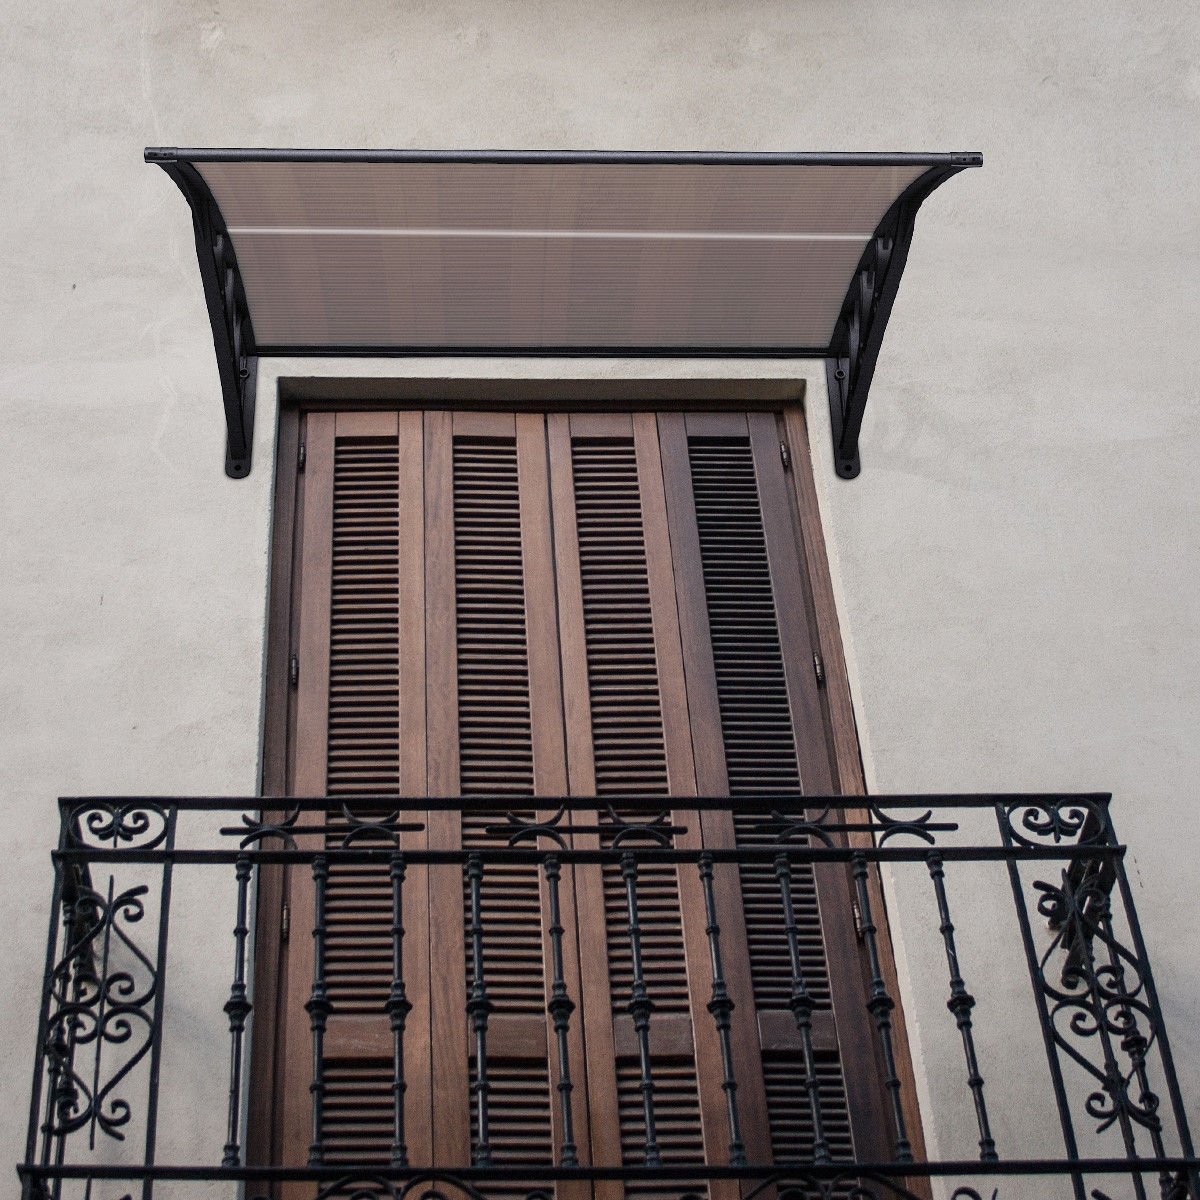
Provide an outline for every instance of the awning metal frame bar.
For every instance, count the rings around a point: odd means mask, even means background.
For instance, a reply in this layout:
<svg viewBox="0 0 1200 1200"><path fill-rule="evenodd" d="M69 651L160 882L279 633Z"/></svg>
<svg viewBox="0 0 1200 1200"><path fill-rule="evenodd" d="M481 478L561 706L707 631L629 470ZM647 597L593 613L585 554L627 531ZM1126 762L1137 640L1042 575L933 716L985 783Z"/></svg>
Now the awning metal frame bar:
<svg viewBox="0 0 1200 1200"><path fill-rule="evenodd" d="M835 470L847 480L860 474L859 437L880 348L906 263L918 210L928 195L958 171L982 165L982 154L629 152L513 151L409 151L146 148L145 161L163 167L184 194L192 210L197 254L212 328L227 425L226 474L238 479L250 473L257 366L259 356L332 357L527 357L824 358L826 363ZM899 197L880 221L855 271L829 346L725 347L646 347L550 346L527 347L263 345L257 343L236 256L218 204L194 164L206 162L484 163L544 165L556 164L922 166L927 168Z"/></svg>

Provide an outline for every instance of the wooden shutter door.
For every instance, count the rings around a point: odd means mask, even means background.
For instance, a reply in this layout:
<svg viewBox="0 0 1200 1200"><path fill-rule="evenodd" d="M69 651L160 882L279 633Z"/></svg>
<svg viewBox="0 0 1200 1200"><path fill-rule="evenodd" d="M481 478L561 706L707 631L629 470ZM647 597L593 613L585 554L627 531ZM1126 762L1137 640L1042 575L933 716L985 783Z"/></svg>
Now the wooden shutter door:
<svg viewBox="0 0 1200 1200"><path fill-rule="evenodd" d="M616 829L648 819L605 798L662 796L668 843L689 851L771 843L769 795L830 794L834 789L796 521L773 414L526 414L427 412L310 413L299 499L299 667L290 735L293 792L331 798L328 812L307 817L337 839L343 798L372 794L464 798L462 805L432 804L420 830L402 835L403 848L482 852L507 843L495 814L471 807L471 797L511 797L515 819L549 820L537 796L598 797L595 810L577 814L568 846L617 848ZM728 1069L716 1021L706 879L695 863L608 862L561 871L564 983L576 1003L567 1050L577 1160L599 1166L809 1161L817 1148L802 1046L790 1005L795 991L780 883L772 863L712 865L711 884L725 986L733 1002ZM560 1163L566 1134L558 1093L560 1065L550 1015L548 880L542 866L481 860L468 866L410 866L404 886L403 972L412 1009L405 1034L404 1130L408 1162L417 1165ZM282 1162L305 1163L315 1141L325 1162L356 1168L395 1161L393 1039L385 1007L393 970L392 882L386 865L334 864L319 882L307 867L290 869L285 887L294 934L284 946L277 1118ZM787 877L799 937L802 984L811 997L823 1142L831 1157L887 1158L883 1110L845 871L792 865ZM319 888L326 894L324 982L332 1007L323 1033L321 1119L313 1130L313 1032L305 1006L315 983L312 923ZM643 1183L559 1186L559 1193L613 1200L661 1190ZM731 796L730 812L687 806L695 795ZM732 1126L726 1076L732 1071L740 1129ZM712 1200L733 1200L738 1186L717 1181ZM486 1089L479 1077L478 1033L485 1033ZM644 1040L639 999L654 1005ZM487 1003L486 1032L473 1021Z"/></svg>
<svg viewBox="0 0 1200 1200"><path fill-rule="evenodd" d="M814 666L815 642L800 554L796 506L785 475L777 417L769 413L664 415L658 417L687 676L689 707L701 792L732 797L731 813L705 813L705 845L769 847L780 827L758 798L766 795L832 794L834 787L826 726ZM813 1027L824 1153L835 1159L885 1160L891 1155L846 873L840 865L792 865L788 878L800 949L801 981L814 1004ZM767 1157L783 1164L811 1161L817 1148L801 1040L790 1004L794 989L781 883L771 862L742 863L722 894L735 942L745 929L738 999L755 1021L739 1025L741 1061L758 1061L765 1089Z"/></svg>
<svg viewBox="0 0 1200 1200"><path fill-rule="evenodd" d="M470 796L513 797L513 817L530 821L553 816L537 809L532 797L565 795L566 770L544 425L541 415L429 413L426 418L426 495L430 787L440 795L464 797L463 809L430 814L430 847L469 850L505 846L509 836L498 813L470 809ZM444 1166L558 1162L565 1131L556 1098L559 1075L548 1009L551 953L545 873L535 864L480 865L479 886L481 972L476 971L470 882L446 869L431 869L432 1007L434 1161ZM491 1005L486 1024L487 1095L479 1093L477 1037L466 1016L467 999ZM574 1128L586 1162L586 1099L580 1088L572 1098ZM576 1021L568 1050L573 1079L585 1078L582 1038ZM574 902L569 873L559 889L565 927L575 929ZM580 994L573 944L566 961L568 992ZM530 1185L512 1185L524 1195Z"/></svg>
<svg viewBox="0 0 1200 1200"><path fill-rule="evenodd" d="M310 413L303 431L306 465L299 488L299 629L291 761L295 795L330 797L328 812L306 814L301 824L328 824L327 840L336 843L346 816L339 798L426 793L422 530L402 501L421 474L419 414L380 413ZM319 883L307 867L289 867L285 897L295 930L284 946L280 1033L279 1143L283 1162L303 1164L314 1154L330 1164L387 1163L393 1155L393 1040L385 1007L392 978L392 885L387 864L351 865L332 861ZM412 1009L406 1048L406 1138L413 1161L429 1161L430 1109L428 927L425 903L412 902L426 887L423 868L413 867L406 881L404 972ZM325 921L323 981L331 1008L323 1033L321 1119L314 1129L314 1039L305 1005L314 987L314 924L318 887L322 888ZM426 835L406 832L401 846L421 848ZM312 1187L289 1184L285 1195L309 1196Z"/></svg>

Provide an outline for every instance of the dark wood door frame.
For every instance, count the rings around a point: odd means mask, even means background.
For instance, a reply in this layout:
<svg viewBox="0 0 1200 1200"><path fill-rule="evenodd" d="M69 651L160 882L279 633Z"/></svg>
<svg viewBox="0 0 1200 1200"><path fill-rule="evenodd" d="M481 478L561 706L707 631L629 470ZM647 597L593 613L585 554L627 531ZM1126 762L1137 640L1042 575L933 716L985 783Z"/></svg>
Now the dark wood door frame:
<svg viewBox="0 0 1200 1200"><path fill-rule="evenodd" d="M269 580L261 788L264 798L291 793L287 753L292 733L289 662L299 626L292 591L299 551L296 537L298 492L302 485L299 455L302 418L305 412L347 408L464 408L551 411L631 411L762 410L778 412L781 438L790 446L793 467L789 474L794 503L791 513L808 578L807 614L825 669L824 704L833 778L841 794L858 797L866 793L861 753L814 477L804 409L804 380L785 379L749 380L601 380L579 379L478 380L441 377L422 379L280 378ZM272 1098L282 1067L277 1051L279 988L286 948L280 918L284 883L279 872L263 872L259 886L255 962L255 1028L252 1042L248 1164L275 1162L280 1138ZM903 1006L898 1003L893 1014L901 1089L913 1153L920 1162L926 1155ZM892 996L900 995L887 910L880 880L874 871L869 881L879 929L885 982Z"/></svg>

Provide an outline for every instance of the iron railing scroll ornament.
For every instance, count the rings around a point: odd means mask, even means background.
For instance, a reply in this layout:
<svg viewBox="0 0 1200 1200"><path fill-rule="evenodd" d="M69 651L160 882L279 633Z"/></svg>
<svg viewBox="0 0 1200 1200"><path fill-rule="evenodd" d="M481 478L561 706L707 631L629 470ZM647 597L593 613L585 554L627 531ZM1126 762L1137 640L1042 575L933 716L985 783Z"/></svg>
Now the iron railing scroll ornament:
<svg viewBox="0 0 1200 1200"><path fill-rule="evenodd" d="M1073 1200L1200 1200L1200 1169L1124 861L1105 795L798 797L763 795L741 799L745 812L768 813L738 848L682 847L685 817L662 809L662 797L538 798L539 812L515 810L511 798L283 798L264 814L254 799L104 798L62 801L25 1160L18 1166L25 1200L151 1196L159 1183L239 1185L248 1200L275 1195L286 1181L304 1181L315 1197L379 1200L551 1200L559 1183L622 1182L673 1200L703 1200L714 1180L739 1180L743 1200L924 1200L931 1185L953 1200L1021 1200L1034 1177ZM719 1162L677 1162L659 1135L651 1043L657 1015L642 962L639 882L649 867L668 863L697 872L704 901L719 1079L727 1101ZM409 998L403 974L406 905L420 902L405 883L409 870L456 872L465 885L464 945L471 962L463 1016L473 1034L471 1161L435 1169L411 1161L404 1124ZM380 1161L354 1163L327 1152L324 1037L332 1009L326 969L327 885L333 871L373 863L390 885L390 985L379 1002L390 1032L392 1129ZM757 1162L748 1154L738 1107L738 1070L730 1034L733 1009L713 881L722 864L757 863L775 881L783 918L781 967L798 1036L797 1083L811 1138L805 1162ZM624 918L609 934L625 937L633 977L625 1003L636 1037L641 1136L622 1166L588 1166L576 1144L568 1036L582 999L571 994L561 893L575 865L606 863L622 883ZM491 927L481 911L484 880L514 862L535 865L542 879L548 1053L561 1133L549 1163L509 1162L489 1135L488 1027L493 1004L484 972ZM312 878L312 912L292 914L292 938L312 936L314 961L305 1006L312 1063L310 1151L303 1162L247 1163L241 1144L250 1089L246 1067L256 1014L251 988L256 895L261 870L282 865ZM800 867L843 871L863 952L874 1053L893 1137L886 1159L850 1158L831 1140L814 1033L815 981L807 977L796 885ZM910 878L933 914L923 925L897 906L906 944L925 937L941 969L944 1034L961 1058L961 1073L939 1079L974 1122L963 1156L929 1161L916 1148L897 1041L895 979L885 970L880 888L887 878ZM987 1047L998 1032L980 1017L996 977L986 969L992 948L973 945L954 914L955 880L978 891L990 870L1000 899L1012 893L1012 945L1028 973L1032 1044L1042 1043L1048 1097L1062 1151L1027 1157L993 1125ZM212 1039L228 1038L228 1092L213 1098L221 1127L208 1164L170 1160L158 1153L168 962L212 971ZM190 961L183 943L167 958L174 875L217 868L228 882L232 967ZM491 842L463 850L420 848L403 834L422 831L429 812L464 808L490 816ZM728 797L688 799L688 811L729 810ZM180 829L205 833L180 845Z"/></svg>

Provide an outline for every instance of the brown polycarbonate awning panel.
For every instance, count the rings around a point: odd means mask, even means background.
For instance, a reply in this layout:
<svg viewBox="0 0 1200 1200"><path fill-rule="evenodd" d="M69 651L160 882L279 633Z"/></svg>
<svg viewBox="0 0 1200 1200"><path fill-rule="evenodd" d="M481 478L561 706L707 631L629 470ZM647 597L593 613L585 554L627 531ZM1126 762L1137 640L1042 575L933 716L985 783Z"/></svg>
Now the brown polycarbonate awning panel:
<svg viewBox="0 0 1200 1200"><path fill-rule="evenodd" d="M925 166L715 166L650 164L346 163L215 162L197 165L225 219L243 279L257 344L282 347L441 346L459 348L654 347L828 347L852 275L882 216Z"/></svg>
<svg viewBox="0 0 1200 1200"><path fill-rule="evenodd" d="M851 389L890 268L899 282L911 219L924 196L951 174L981 161L977 155L845 155L593 154L148 150L146 159L164 166L190 199L218 352L230 358L222 383L246 379L246 360L262 354L727 354L838 358L848 362L843 378Z"/></svg>

